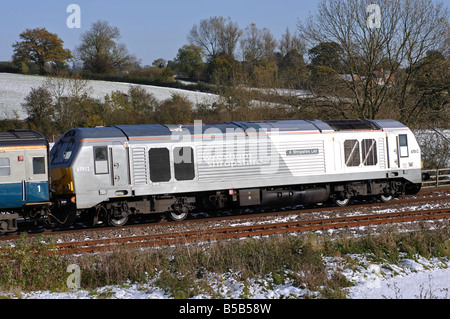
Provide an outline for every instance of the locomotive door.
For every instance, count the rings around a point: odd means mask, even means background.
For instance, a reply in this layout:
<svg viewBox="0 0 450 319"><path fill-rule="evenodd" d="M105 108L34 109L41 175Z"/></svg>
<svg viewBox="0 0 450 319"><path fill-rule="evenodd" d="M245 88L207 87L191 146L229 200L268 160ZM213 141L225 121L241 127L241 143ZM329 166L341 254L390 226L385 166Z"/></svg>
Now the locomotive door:
<svg viewBox="0 0 450 319"><path fill-rule="evenodd" d="M408 143L408 139L407 134L399 134L395 132L388 132L386 139L387 139L388 150L389 166L392 169L407 168L407 161L409 156Z"/></svg>
<svg viewBox="0 0 450 319"><path fill-rule="evenodd" d="M398 137L397 142L397 146L399 157L400 168L408 168L408 159L409 155L408 142L408 138L407 134L399 134Z"/></svg>
<svg viewBox="0 0 450 319"><path fill-rule="evenodd" d="M387 152L388 160L388 168L393 169L398 169L399 167L398 153L397 146L397 139L398 137L397 133L393 132L387 132L386 135Z"/></svg>
<svg viewBox="0 0 450 319"><path fill-rule="evenodd" d="M129 167L128 148L119 142L114 142L110 149L109 148L110 153L111 163L111 181L113 186L124 186L129 184Z"/></svg>

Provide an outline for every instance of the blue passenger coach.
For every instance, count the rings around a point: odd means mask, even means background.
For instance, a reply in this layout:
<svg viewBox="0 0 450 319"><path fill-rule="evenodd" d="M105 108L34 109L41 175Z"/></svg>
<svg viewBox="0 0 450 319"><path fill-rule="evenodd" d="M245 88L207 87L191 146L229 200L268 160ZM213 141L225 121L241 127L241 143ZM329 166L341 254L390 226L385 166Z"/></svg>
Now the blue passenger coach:
<svg viewBox="0 0 450 319"><path fill-rule="evenodd" d="M15 229L18 216L18 213L26 217L31 214L35 214L41 211L42 207L49 205L49 181L48 158L48 143L44 136L37 132L26 130L11 130L6 132L0 132L0 231L10 231Z"/></svg>

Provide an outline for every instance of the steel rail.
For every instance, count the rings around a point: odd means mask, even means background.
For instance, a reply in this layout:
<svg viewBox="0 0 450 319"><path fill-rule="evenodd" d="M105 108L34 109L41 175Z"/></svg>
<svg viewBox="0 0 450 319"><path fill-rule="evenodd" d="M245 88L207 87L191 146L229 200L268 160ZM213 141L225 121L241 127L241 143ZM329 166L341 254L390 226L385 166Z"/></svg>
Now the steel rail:
<svg viewBox="0 0 450 319"><path fill-rule="evenodd" d="M334 212L343 210L354 209L360 209L373 208L373 203L369 204L364 203L362 204L355 204L342 207L336 206L324 206L324 207L287 210L283 211L277 211L255 212L243 214L235 214L227 216L193 218L185 220L181 222L166 221L162 221L154 223L143 223L121 226L123 227L97 227L76 229L60 230L53 231L49 230L35 234L31 233L28 237L32 237L41 234L48 236L55 234L62 234L66 235L87 232L95 232L109 230L119 231L125 229L149 227L158 225L159 226L163 225L166 226L217 221L229 221L234 219L257 218L277 217L290 215L314 213L326 212L330 210ZM443 195L445 196L413 198L406 198L394 200L387 203L376 203L376 207L386 207L401 204L408 204L424 202L430 202L448 200L450 199L450 195ZM20 238L20 234L9 234L0 237L0 241L15 240ZM418 194L430 194L441 191L446 191L446 189L441 190L435 189L428 189Z"/></svg>
<svg viewBox="0 0 450 319"><path fill-rule="evenodd" d="M161 246L185 243L237 238L261 236L276 234L300 232L318 230L333 229L354 227L393 223L450 218L450 208L440 209L403 212L363 215L325 219L320 219L278 223L271 223L256 225L219 228L199 231L194 231L126 237L63 243L56 244L59 253L69 254L94 252L112 250L116 250L122 248L133 248L140 247Z"/></svg>

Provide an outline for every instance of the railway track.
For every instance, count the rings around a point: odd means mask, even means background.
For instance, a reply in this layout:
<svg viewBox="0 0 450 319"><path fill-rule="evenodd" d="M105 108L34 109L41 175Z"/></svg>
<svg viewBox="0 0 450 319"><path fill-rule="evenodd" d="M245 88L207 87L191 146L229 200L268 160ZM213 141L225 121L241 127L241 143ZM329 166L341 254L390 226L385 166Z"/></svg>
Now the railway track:
<svg viewBox="0 0 450 319"><path fill-rule="evenodd" d="M357 227L371 225L437 219L446 219L450 217L450 209L446 208L430 210L382 213L381 214L367 213L344 217L323 218L323 214L338 214L342 211L362 209L370 211L383 208L420 203L430 203L442 201L450 201L447 188L438 196L433 196L434 191L426 191L421 194L426 196L430 195L434 197L408 198L402 199L387 203L382 203L359 205L353 205L345 207L324 207L309 209L256 213L192 219L181 222L166 222L150 224L142 224L130 225L119 228L98 228L71 230L54 232L50 231L43 232L45 236L59 236L63 233L66 239L55 245L58 252L64 254L114 250L122 248L159 246L193 242L267 235L296 232ZM165 231L150 231L149 234L132 236L120 234L118 238L116 233L125 232L131 233L133 229L145 228L151 229L159 227ZM69 238L80 233L89 236L101 232L113 232L100 239L80 240ZM289 222L274 222L278 216L290 218L295 215L302 216L301 220ZM221 223L229 223L234 220L239 220L236 224L242 223L237 226L216 226ZM19 238L19 235L0 237L0 240L13 240ZM243 225L246 221L252 219L251 226ZM199 227L195 225L202 225L203 230L191 230ZM207 221L209 226L203 227Z"/></svg>
<svg viewBox="0 0 450 319"><path fill-rule="evenodd" d="M198 231L185 231L181 232L145 235L82 241L61 243L56 244L54 248L61 254L71 254L90 253L104 251L112 251L125 248L137 248L209 241L224 239L263 236L275 234L291 233L307 231L331 229L356 227L392 223L401 223L415 221L446 219L450 218L450 208L441 209L414 211L391 213L364 215L323 219L317 219L300 221L277 223L267 223L258 225L227 227L222 227Z"/></svg>
<svg viewBox="0 0 450 319"><path fill-rule="evenodd" d="M221 221L225 219L229 220L234 219L240 219L248 217L258 218L259 217L271 217L319 212L332 210L333 212L344 211L350 209L363 209L372 208L374 204L378 207L390 207L394 205L400 205L417 203L441 201L450 201L450 187L442 187L444 188L426 189L422 190L419 195L424 197L412 198L403 198L394 200L386 203L381 202L375 203L358 203L342 207L336 206L321 206L314 208L294 209L290 209L274 211L254 212L241 214L237 213L224 215L219 213L219 217L211 217L212 215L208 214L197 217L189 218L181 222L162 220L158 222L147 222L135 224L131 224L121 227L94 227L72 228L67 230L45 231L46 234L66 233L66 234L82 232L94 232L104 230L114 230L138 227L147 227L153 225L165 224L169 226L174 225L179 225L185 223L200 223L206 221ZM19 238L20 231L18 234L10 234L0 238L0 241L5 240L13 240ZM437 196L433 196L437 193L444 193Z"/></svg>

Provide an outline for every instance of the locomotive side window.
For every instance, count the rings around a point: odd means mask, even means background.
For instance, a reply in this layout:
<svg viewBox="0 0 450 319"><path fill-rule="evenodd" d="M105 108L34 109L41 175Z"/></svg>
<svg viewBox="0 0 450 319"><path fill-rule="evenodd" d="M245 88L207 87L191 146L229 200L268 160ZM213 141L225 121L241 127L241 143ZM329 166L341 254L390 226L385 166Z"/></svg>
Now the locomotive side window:
<svg viewBox="0 0 450 319"><path fill-rule="evenodd" d="M377 145L375 140L373 139L363 139L361 143L362 155L363 161L363 165L368 166L372 166L377 164Z"/></svg>
<svg viewBox="0 0 450 319"><path fill-rule="evenodd" d="M170 160L170 156L168 148L151 148L149 151L150 176L151 182L166 182L171 179Z"/></svg>
<svg viewBox="0 0 450 319"><path fill-rule="evenodd" d="M108 160L107 147L94 147L93 150L94 154L94 158L95 174L107 174L109 173L108 164Z"/></svg>
<svg viewBox="0 0 450 319"><path fill-rule="evenodd" d="M45 174L45 158L43 157L33 157L33 163L32 161L33 169L33 174Z"/></svg>
<svg viewBox="0 0 450 319"><path fill-rule="evenodd" d="M359 141L357 140L346 140L345 139L344 144L345 166L359 166L360 164L360 160Z"/></svg>
<svg viewBox="0 0 450 319"><path fill-rule="evenodd" d="M179 181L193 180L195 176L194 161L193 149L190 147L176 147L173 151L174 165L175 179Z"/></svg>
<svg viewBox="0 0 450 319"><path fill-rule="evenodd" d="M9 176L10 174L10 162L9 158L0 158L0 176Z"/></svg>

